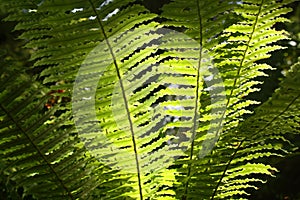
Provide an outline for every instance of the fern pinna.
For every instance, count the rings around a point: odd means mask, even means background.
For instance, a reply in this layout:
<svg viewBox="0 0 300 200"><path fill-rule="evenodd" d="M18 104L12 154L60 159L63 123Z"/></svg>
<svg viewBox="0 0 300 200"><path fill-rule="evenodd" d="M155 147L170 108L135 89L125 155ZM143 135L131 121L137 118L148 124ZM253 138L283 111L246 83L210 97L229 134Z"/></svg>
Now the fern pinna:
<svg viewBox="0 0 300 200"><path fill-rule="evenodd" d="M1 122L0 137L1 173L4 178L13 182L24 189L24 196L31 195L36 199L223 199L234 198L245 199L256 185L263 181L264 175L271 175L276 169L264 162L263 157L282 156L289 153L294 149L284 134L298 133L299 115L299 63L292 68L270 100L261 105L253 112L247 107L260 103L246 97L257 89L259 76L266 76L265 70L273 68L263 62L273 51L283 48L273 43L288 38L286 31L275 30L274 25L279 22L287 22L283 15L292 10L285 6L293 1L250 0L240 1L219 0L207 1L198 0L192 1L173 0L162 6L160 14L152 13L145 8L143 1L128 0L22 1L5 1L3 6L10 13L5 20L18 22L14 29L22 32L19 38L27 41L25 47L32 49L31 59L34 76L23 67L3 62L1 70ZM50 106L45 106L53 96L61 100ZM246 118L245 114L252 115Z"/></svg>

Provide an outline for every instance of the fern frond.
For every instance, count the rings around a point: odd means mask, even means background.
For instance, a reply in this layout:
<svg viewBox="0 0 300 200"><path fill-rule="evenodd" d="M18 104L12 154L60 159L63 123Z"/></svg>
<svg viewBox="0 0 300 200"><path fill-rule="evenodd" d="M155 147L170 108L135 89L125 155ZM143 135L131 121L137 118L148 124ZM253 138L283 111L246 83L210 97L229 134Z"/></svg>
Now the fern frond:
<svg viewBox="0 0 300 200"><path fill-rule="evenodd" d="M240 139L236 140L236 144L233 148L233 155L226 165L226 169L222 175L220 182L220 186L216 196L218 198L225 198L232 197L232 193L239 195L243 193L247 195L247 187L241 188L242 184L247 184L251 187L257 188L253 184L262 180L258 179L256 180L246 179L252 174L265 174L275 176L272 174L278 170L265 163L261 159L262 157L279 156L283 156L291 152L294 148L288 139L290 134L299 134L299 128L298 130L300 110L299 111L300 99L299 81L300 73L300 64L298 63L293 66L288 74L272 97L266 102L257 108L254 115L249 118L230 134L231 138L238 131ZM248 171L246 166L251 166ZM230 184L230 188L226 186ZM243 165L245 162L248 164Z"/></svg>
<svg viewBox="0 0 300 200"><path fill-rule="evenodd" d="M226 42L220 46L221 52L226 49L227 53L223 54L223 53L218 54L221 61L218 65L223 77L224 82L227 88L227 94L228 98L227 107L227 118L236 120L229 120L232 122L227 122L229 127L233 127L229 123L236 124L243 112L244 113L250 113L243 108L257 102L243 99L251 92L256 91L255 86L260 83L253 79L259 76L266 76L263 70L272 69L272 67L266 64L258 64L257 61L270 57L270 52L283 48L277 45L271 45L279 40L287 39L287 33L284 31L277 31L272 25L285 19L280 16L290 11L290 8L283 7L286 2L280 3L276 3L272 1L263 1L254 3L250 1L245 1L235 10L238 15L242 16L244 20L227 28L225 31ZM241 103L246 106L235 109L235 105L240 105Z"/></svg>
<svg viewBox="0 0 300 200"><path fill-rule="evenodd" d="M157 32L160 27L155 23L150 23L146 25L141 25L129 31L117 36L109 38L105 43L100 44L95 50L91 52L82 65L74 87L74 97L73 104L77 126L82 129L82 137L85 141L92 154L111 167L120 170L120 175L131 174L132 178L125 185L133 188L132 192L121 194L124 196L128 196L141 199L146 198L156 198L173 192L166 189L162 191L162 187L169 183L166 181L161 181L164 172L164 168L172 161L173 157L179 156L181 151L173 145L165 145L173 138L167 135L163 137L163 125L165 118L163 107L157 105L157 99L162 95L154 91L162 84L159 79L161 73L158 66L162 59L159 55L151 58L158 50L158 45L154 42L163 36ZM106 51L108 42L110 45L110 52ZM113 53L115 60L108 58ZM96 103L91 97L96 96ZM148 97L150 93L154 93L152 97ZM95 106L98 110L95 114Z"/></svg>
<svg viewBox="0 0 300 200"><path fill-rule="evenodd" d="M184 30L185 34L199 42L201 46L207 49L214 48L218 41L216 40L218 36L230 23L232 19L232 15L229 15L229 11L235 7L235 1L220 1L216 0L210 1L178 1L174 0L168 4L163 7L162 17L168 20L164 23L169 27L175 27Z"/></svg>
<svg viewBox="0 0 300 200"><path fill-rule="evenodd" d="M143 88L152 77L156 78L155 65L159 62L149 57L156 52L155 40L161 37L160 34L154 33L159 27L157 23L152 20L157 16L152 14L140 5L130 3L133 1L115 1L108 3L93 1L64 2L58 1L49 2L45 1L36 9L44 15L40 22L49 28L48 32L37 30L27 30L22 36L30 40L26 47L37 48L31 59L36 61L35 66L51 65L40 74L45 77L44 82L53 85L51 89L63 89L71 92L73 88L70 83L74 81L80 66L79 74L74 87L73 107L75 120L81 138L86 144L92 155L114 169L121 170L119 177L127 177L129 171L133 177L125 184L120 187L128 186L133 188L133 192L124 193L119 195L137 198L153 197L157 196L156 192L164 184L158 184L160 177L153 172L161 168L169 162L169 157L163 152L172 147L164 145L170 138L161 136L160 127L165 116L153 112L151 107L156 101L152 98L142 103L139 102L146 97L159 85L151 84L145 88ZM88 98L93 98L95 94L98 99L96 103L99 112L96 119L90 117L91 104L88 102ZM95 121L100 121L101 129L94 129ZM72 10L80 5L81 11L76 12ZM97 83L100 77L99 85L95 87L90 83ZM152 67L153 72L143 74ZM113 91L118 85L121 90ZM109 105L112 100L115 105ZM161 112L161 108L155 112ZM144 45L149 45L145 49Z"/></svg>
<svg viewBox="0 0 300 200"><path fill-rule="evenodd" d="M287 34L283 31L277 31L272 26L276 23L286 20L280 16L290 11L290 9L284 7L288 2L259 1L255 2L249 1L245 1L236 11L238 15L242 16L245 20L234 25L225 30L225 34L228 39L228 43L224 43L220 48L227 49L228 55L221 53L222 56L219 69L222 71L223 79L228 91L227 109L226 116L225 131L232 129L238 125L242 115L249 112L246 107L257 102L250 100L244 100L249 93L256 91L255 86L260 83L253 79L259 76L266 76L264 70L273 68L266 64L256 64L257 61L270 57L270 52L282 48L277 45L272 45L272 43L282 39L287 39ZM251 152L248 157L246 156L244 161L253 162L260 157L275 155L277 153L271 153L272 149L280 149L279 147L275 147L268 145L261 145L262 146L250 147L244 152ZM252 173L272 174L267 170L273 170L272 166L252 163L253 172L244 173L249 176ZM222 139L225 143L224 148L227 143L226 140L230 141L234 144L238 144L241 140L244 131L234 133L234 136L230 134ZM236 145L229 145L228 152L232 157L229 157L227 162L236 162L233 160ZM241 188L239 189L235 188L236 195L246 194L247 188ZM222 179L221 177L214 191L213 198ZM232 195L232 189L228 188L228 195ZM223 175L227 172L227 167L224 168ZM260 152L264 149L268 149L270 151ZM229 198L225 195L218 198ZM240 163L237 161L236 168ZM259 141L255 144L260 145ZM235 174L233 177L238 178ZM226 191L226 187L222 188ZM230 48L229 51L226 47ZM229 68L234 70L228 70Z"/></svg>
<svg viewBox="0 0 300 200"><path fill-rule="evenodd" d="M75 199L87 197L90 192L101 183L101 180L93 178L89 175L95 174L95 168L101 167L90 157L85 155L85 150L80 141L76 136L76 130L68 123L71 119L70 110L62 109L54 105L49 111L44 105L52 98L47 89L38 83L33 81L31 77L18 67L2 64L0 84L1 85L0 106L1 117L0 140L1 174L5 174L19 186L24 188L24 195L31 194L34 198L41 199Z"/></svg>
<svg viewBox="0 0 300 200"><path fill-rule="evenodd" d="M186 157L177 161L181 167L178 173L179 184L176 184L176 190L178 197L183 199L192 198L200 195L204 198L203 194L198 194L203 187L196 188L194 182L202 181L194 174L202 172L196 168L199 164L198 160L210 152L220 134L224 118L220 113L225 112L225 97L224 86L221 78L213 63L215 46L220 42L218 37L231 19L231 15L228 14L228 10L234 6L225 1L221 2L217 1L173 1L162 8L163 10L162 16L168 20L164 23L171 28L176 27L182 29L190 38L183 36L179 38L170 37L166 43L166 50L175 54L165 64L171 67L165 70L169 76L167 79L170 84L179 87L175 90L178 97L186 97L175 99L178 105L182 105L182 112L178 113L174 108L169 110L169 115L179 118L181 123L175 122L174 126L180 129L180 134L184 134L187 140L181 143L187 150ZM211 101L211 106L206 103ZM172 103L166 102L167 105ZM171 44L174 46L167 46ZM189 80L188 84L186 80ZM187 163L182 165L181 163Z"/></svg>
<svg viewBox="0 0 300 200"><path fill-rule="evenodd" d="M216 149L213 153L202 160L201 153L215 145L217 138L238 125L244 114L252 113L246 108L259 102L245 98L251 93L258 90L255 86L261 83L253 79L259 76L266 76L264 70L273 68L266 64L259 64L255 62L269 57L271 52L283 47L270 44L288 37L285 31L276 31L272 26L278 22L287 21L280 16L291 10L283 6L288 2L277 3L272 1L245 1L237 3L226 1L219 2L215 1L210 2L192 1L187 2L173 1L164 8L162 16L171 20L166 22L167 25L184 28L185 32L198 41L200 45L190 46L186 45L187 41L181 38L178 43L178 48L173 47L168 49L180 55L169 61L168 65L188 66L195 69L194 77L198 77L192 87L197 89L188 94L186 89L178 90L176 95L190 97L196 100L188 106L194 109L195 117L180 115L186 118L195 119L186 124L192 124L192 138L188 132L184 133L191 139L187 155L190 159L185 158L177 163L187 163L179 169L179 179L182 183L177 186L177 192L183 199L194 198L200 195L205 199L210 198L209 192L214 190L212 185L197 184L201 182L213 182L219 180L218 171L223 171L222 166L227 158L220 159L219 155L225 148L224 144L228 145L227 141L233 141L224 135L218 142L216 146L222 146L223 150ZM216 77L210 76L214 73L206 74L202 71L208 71L207 59L202 56L209 54L218 70L223 82ZM212 106L209 100L214 96L206 91L205 87L211 89L215 87L215 91L219 91L215 98L220 97ZM236 15L237 23L226 28L227 23L233 23L230 8ZM224 104L221 91L224 86L227 99ZM212 78L213 87L204 86L210 84L205 78ZM213 109L217 110L223 114L212 115ZM176 81L180 83L180 78L176 77ZM228 154L233 151L228 148ZM210 175L204 175L210 170ZM184 71L191 71L190 68ZM210 24L215 22L215 26ZM214 161L217 156L216 164Z"/></svg>
<svg viewBox="0 0 300 200"><path fill-rule="evenodd" d="M0 166L4 174L8 175L28 192L39 198L80 199L84 198L125 199L211 199L245 198L250 188L256 188L256 183L264 181L257 175L271 175L276 169L262 162L261 157L279 156L290 152L281 145L291 143L273 127L274 123L286 116L289 120L285 132L293 131L299 122L298 117L292 118L290 110L297 113L298 96L294 101L290 95L280 95L287 87L292 94L299 92L289 80L299 78L298 64L283 84L277 100L274 96L269 102L279 105L281 100L285 102L279 110L271 109L275 116L264 113L268 106L264 103L255 115L244 122L244 114L252 114L248 107L259 102L247 99L249 94L258 90L257 86L261 82L254 80L260 76L266 76L265 70L273 68L263 62L273 51L283 48L272 43L287 38L287 32L273 29L275 23L288 21L282 16L291 10L285 7L290 1L253 0L237 1L222 0L202 1L190 1L172 0L163 7L161 16L149 12L140 1L128 0L80 0L70 1L51 0L21 2L17 0L5 0L10 14L5 20L19 21L15 29L23 32L20 38L27 41L26 47L32 49L31 60L40 76L32 80L21 70L19 76L7 68L3 69L0 82L1 121L0 154L5 166ZM49 100L49 91L65 90L65 93L54 93L55 97L71 99L72 93L72 102L66 102L43 108ZM34 80L42 80L43 86ZM252 126L256 122L260 127Z"/></svg>

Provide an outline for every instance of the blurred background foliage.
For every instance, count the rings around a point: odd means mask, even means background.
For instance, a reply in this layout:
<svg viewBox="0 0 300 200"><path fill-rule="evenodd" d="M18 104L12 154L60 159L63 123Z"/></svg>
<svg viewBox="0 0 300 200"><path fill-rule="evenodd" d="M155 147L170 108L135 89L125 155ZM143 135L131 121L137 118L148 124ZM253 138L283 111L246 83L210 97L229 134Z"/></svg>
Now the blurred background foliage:
<svg viewBox="0 0 300 200"><path fill-rule="evenodd" d="M265 82L261 86L261 91L251 94L248 98L258 100L262 102L267 100L277 88L280 81L284 76L289 67L299 59L300 51L300 11L299 0L290 5L294 11L285 16L291 20L291 22L287 24L276 24L276 29L284 29L289 32L291 40L280 41L280 45L281 45L287 48L273 53L271 57L267 61L271 66L276 67L276 70L268 71L269 77L260 78L260 80ZM261 187L249 198L255 200L300 200L300 172L299 168L300 164L300 150L297 150L297 153L292 156L279 159L274 159L269 162L278 168L279 173L275 173L276 177L274 178L267 178L266 183L261 185ZM6 22L0 21L0 59L0 65L19 65L25 67L29 73L35 76L38 72L31 69L32 64L29 60L30 54L35 50L31 49L26 49L22 46L27 42L18 39L20 32L12 30L16 24L12 22ZM32 196L23 196L23 189L20 187L16 189L14 182L10 181L9 177L5 177L0 171L0 200L15 200L19 199L32 200ZM166 3L170 2L170 0L144 0L143 3L148 9L155 13L160 13L160 8ZM291 135L291 141L294 141L296 147L300 147L300 136ZM0 7L0 20L8 16L4 9Z"/></svg>

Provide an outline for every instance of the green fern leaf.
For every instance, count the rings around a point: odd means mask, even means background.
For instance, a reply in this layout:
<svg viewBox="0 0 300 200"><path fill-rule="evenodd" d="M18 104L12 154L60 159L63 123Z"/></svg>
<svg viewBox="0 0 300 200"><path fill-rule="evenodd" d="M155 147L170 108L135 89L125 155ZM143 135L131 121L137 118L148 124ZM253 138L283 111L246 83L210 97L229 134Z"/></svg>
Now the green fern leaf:
<svg viewBox="0 0 300 200"><path fill-rule="evenodd" d="M231 15L226 15L228 5L235 3L224 1L225 6L221 7L217 2L208 2L192 1L188 2L174 1L164 7L163 17L170 19L166 24L172 26L181 27L194 38L199 41L198 49L194 53L194 57L189 57L188 48L184 46L178 51L185 51L183 55L185 59L192 58L199 61L196 65L199 71L206 69L205 64L206 59L201 58L205 49L209 50L215 65L218 69L224 82L225 90L227 98L225 105L226 111L221 109L222 101L216 102L220 105L210 105L207 99L211 99L211 95L205 91L205 79L197 78L194 94L198 94L197 100L193 103L196 115L195 116L192 130L196 130L193 135L190 146L189 159L184 159L178 163L185 163L188 165L182 165L179 178L182 183L177 186L179 197L183 199L194 198L201 195L203 199L209 199L213 188L211 184L206 185L198 184L198 182L213 182L219 179L218 171L222 171L222 162L218 155L218 147L215 151L216 155L199 160L199 151L215 144L217 138L221 133L226 135L228 130L230 130L238 125L244 114L251 113L247 108L248 106L259 103L252 100L245 100L248 94L258 90L254 87L261 82L253 81L257 76L267 76L263 71L272 68L265 64L256 64L255 62L270 57L269 53L282 47L269 44L287 38L285 31L277 31L271 28L275 23L285 21L281 16L291 10L282 6L289 2L277 3L270 1L264 1L258 2L248 1L234 5L228 7L233 8L239 20L236 24L226 27L226 22L233 22ZM211 129L215 131L212 135L209 143L205 144L204 134ZM228 144L227 142L232 140L223 135L217 144L223 148L223 143ZM215 106L222 114L218 116L210 114ZM178 96L188 95L182 91L177 91ZM214 156L218 157L218 164L214 164ZM210 178L203 175L211 170ZM215 119L216 123L207 124L211 119ZM215 27L212 32L213 25L210 25L215 22ZM219 36L222 31L224 39ZM223 118L225 119L222 131ZM183 62L181 66L188 65ZM266 170L272 168L265 166ZM175 61L175 57L174 62L170 61L171 66ZM225 149L230 153L231 149ZM263 166L260 164L257 169ZM222 28L227 28L223 32ZM201 189L203 193L198 193ZM178 77L175 79L180 82ZM217 84L220 91L220 85ZM183 15L190 19L188 20ZM214 168L210 167L213 164Z"/></svg>
<svg viewBox="0 0 300 200"><path fill-rule="evenodd" d="M49 0L21 2L16 0L5 0L9 14L6 20L19 22L14 29L22 32L20 38L27 41L25 47L32 49L33 68L41 73L32 81L24 71L18 69L19 77L8 67L2 69L1 81L0 150L0 155L5 163L0 165L3 174L9 176L28 193L39 199L100 199L211 199L246 198L250 189L256 189L257 183L263 182L264 175L273 175L276 169L261 161L261 157L282 156L291 150L282 146L292 143L283 135L294 130L299 121L298 116L292 117L292 113L297 113L299 65L295 66L273 98L258 108L254 115L248 106L260 103L247 97L250 93L258 91L256 77L267 76L265 70L273 68L263 62L273 51L283 48L273 43L288 38L286 32L276 30L272 27L279 22L288 22L282 15L292 10L284 6L292 1L251 0L239 1L185 1L173 0L163 6L161 15L154 14L145 9L141 1L127 0L82 0L70 1ZM51 99L47 94L58 89L66 92L55 94L55 98L66 98L70 101L43 108ZM286 128L281 132L277 131L282 122ZM245 113L253 115L245 120ZM281 109L272 109L271 104ZM42 81L44 86L37 82Z"/></svg>
<svg viewBox="0 0 300 200"><path fill-rule="evenodd" d="M240 125L231 135L236 133L236 131L240 133L240 138L234 150L233 155L226 165L226 169L222 175L220 182L220 187L216 197L221 198L226 198L231 197L233 192L237 194L242 192L246 194L245 188L238 189L246 182L253 188L255 182L262 182L259 179L255 180L242 181L251 174L265 174L273 176L273 173L277 171L276 169L264 163L259 163L261 157L279 156L283 156L293 151L294 147L292 146L290 141L286 139L286 135L291 134L299 134L299 130L295 129L295 128L299 122L299 103L300 91L298 86L300 73L299 62L293 66L287 76L281 84L280 87L270 99L255 110L255 114ZM243 165L240 169L239 164L247 162L246 165L251 166L250 171L244 171L248 168ZM252 151L251 155L248 151ZM229 187L226 185L232 185ZM237 173L236 171L241 171Z"/></svg>
<svg viewBox="0 0 300 200"><path fill-rule="evenodd" d="M75 132L74 127L67 124L70 119L70 112L55 106L48 110L44 106L51 100L51 96L45 87L36 82L20 68L24 66L13 67L2 63L0 84L1 86L0 105L1 115L0 141L1 173L6 175L19 186L24 188L24 195L31 194L34 198L41 199L51 198L54 199L72 199L83 198L96 187L100 184L101 180L89 177L90 174L95 174L95 160L84 155L85 151L82 144L78 144L79 140L74 134Z"/></svg>

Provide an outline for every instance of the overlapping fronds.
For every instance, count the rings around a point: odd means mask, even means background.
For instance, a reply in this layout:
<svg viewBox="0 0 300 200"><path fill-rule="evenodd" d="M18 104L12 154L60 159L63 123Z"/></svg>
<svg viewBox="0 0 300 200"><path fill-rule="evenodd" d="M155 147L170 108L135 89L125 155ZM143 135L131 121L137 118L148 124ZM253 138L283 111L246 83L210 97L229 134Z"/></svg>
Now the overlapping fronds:
<svg viewBox="0 0 300 200"><path fill-rule="evenodd" d="M299 134L299 116L300 112L299 108L300 94L299 84L300 70L300 66L299 63L293 66L280 86L270 99L255 110L255 114L249 118L239 126L231 131L228 135L229 138L234 138L234 143L225 145L224 148L233 150L231 154L221 178L215 194L217 198L229 198L235 195L247 194L249 192L248 187L255 188L255 182L264 182L256 176L256 178L251 177L251 175L258 174L264 174L272 176L277 170L268 164L265 160L260 158L275 156L283 156L290 152L294 148L291 141L287 140L294 134Z"/></svg>
<svg viewBox="0 0 300 200"><path fill-rule="evenodd" d="M236 125L242 115L250 112L245 109L249 105L258 103L250 100L244 101L245 97L250 93L258 90L254 88L259 82L253 80L259 76L266 76L263 70L272 69L272 67L262 62L258 63L256 62L270 57L270 53L283 47L273 44L279 40L286 39L288 34L283 30L278 31L273 27L274 23L288 21L281 16L290 11L290 8L284 7L287 2L278 3L273 1L259 1L255 2L249 1L245 1L235 9L237 14L243 17L243 20L227 28L224 35L228 40L219 46L220 50L217 57L221 60L218 63L218 67L221 72L226 88L228 98L226 116L228 122L226 126L230 128Z"/></svg>
<svg viewBox="0 0 300 200"><path fill-rule="evenodd" d="M26 22L22 22L16 27L27 31L20 37L31 40L25 46L36 49L31 59L35 61L35 67L49 66L40 73L45 83L52 84L52 89L62 89L73 93L73 111L75 123L79 132L79 136L85 143L91 154L115 170L121 170L119 177L124 178L123 186L133 187L133 192L120 194L120 196L127 196L138 198L159 196L158 190L164 183L160 177L154 173L167 164L172 157L165 155L169 148L169 153L176 150L164 144L171 138L167 136L161 138L161 127L165 116L160 113L163 108L159 108L154 112L152 108L155 102L152 98L144 100L159 85L155 68L159 61L151 57L157 50L155 40L161 37L156 31L160 26L152 19L157 16L152 14L139 4L134 4L129 1L105 1L101 2L95 1L44 1L34 7L26 8L29 15L39 15L41 27L28 29ZM94 98L96 94L96 112L93 117L95 111ZM156 80L153 84L149 83L150 79ZM128 171L132 178L127 180ZM21 21L24 12L19 15ZM11 16L7 19L19 19ZM77 75L75 85L69 84L75 81Z"/></svg>
<svg viewBox="0 0 300 200"><path fill-rule="evenodd" d="M1 74L0 85L1 89L0 102L1 121L0 134L0 142L1 174L6 175L20 187L25 189L23 195L33 195L34 198L41 199L71 199L84 198L105 179L93 177L92 174L96 175L95 168L97 168L101 171L100 166L89 156L85 156L85 149L76 135L75 127L70 123L71 119L71 113L70 108L54 105L49 109L44 106L54 98L47 89L37 82L22 69L22 66L10 66L1 62Z"/></svg>
<svg viewBox="0 0 300 200"><path fill-rule="evenodd" d="M218 188L220 174L224 169L224 163L232 156L229 144L237 142L226 135L228 130L235 128L243 118L243 114L252 113L246 108L250 105L260 103L252 100L247 100L247 95L259 89L255 88L260 82L253 80L259 76L266 76L263 70L272 69L269 65L262 63L258 64L257 61L268 58L272 51L282 48L271 43L287 38L287 33L283 31L278 31L272 26L278 22L285 22L286 18L280 17L291 10L283 6L290 2L258 1L245 1L241 2L217 1L173 1L164 7L162 16L168 19L165 23L171 27L173 26L182 28L187 34L198 42L198 48L192 46L183 39L176 38L178 43L178 48L174 50L174 47L167 49L175 52L174 59L167 62L171 66L190 66L189 70L183 72L190 72L195 69L194 77L196 77L192 86L193 91L188 95L186 88L177 91L177 96L186 96L190 102L184 110L189 110L192 106L195 116L181 114L184 120L188 119L192 134L185 132L190 139L190 143L187 157L177 162L182 166L177 174L181 183L176 186L178 196L183 199L196 198L200 195L204 199L210 199L214 187ZM222 132L224 134L218 142L213 154L201 159L203 154L207 155L205 149L211 149ZM242 194L244 189L253 186L245 185L239 188L235 188L235 193L228 192L228 196L219 196L225 199L238 193ZM173 84L180 83L180 78L186 78L187 74L175 78ZM241 168L254 167L244 162L237 165ZM231 16L225 14L234 10L236 23ZM223 99L224 86L227 100ZM264 165L260 165L262 169L260 172L270 174L263 170ZM234 26L225 27L234 21ZM246 152L256 152L250 148ZM227 191L232 191L230 185ZM252 174L249 170L244 173ZM270 169L269 165L264 168ZM209 58L204 56L208 54Z"/></svg>
<svg viewBox="0 0 300 200"><path fill-rule="evenodd" d="M230 12L236 5L235 1L221 1L217 0L207 1L202 1L198 0L192 1L180 1L174 0L168 4L163 7L162 17L167 19L165 23L168 27L176 27L177 30L183 30L185 34L199 42L201 46L207 49L214 48L218 42L217 38L222 31L230 24L233 22L233 17Z"/></svg>
<svg viewBox="0 0 300 200"><path fill-rule="evenodd" d="M272 44L277 41L288 37L286 31L278 31L272 26L278 22L283 22L287 20L281 16L291 10L284 6L290 2L286 1L279 2L269 1L245 1L235 9L238 15L242 16L244 20L226 29L224 34L227 39L220 47L218 67L220 69L226 87L227 103L225 129L225 133L237 126L242 119L243 114L247 113L251 113L247 108L250 104L260 103L252 100L247 100L247 95L256 90L255 86L261 83L254 79L259 76L266 76L264 70L268 69L272 69L272 67L262 62L258 63L256 62L270 57L272 51L280 49L282 47ZM250 163L251 157L254 162L257 158L272 155L270 148L278 149L278 147L270 146L270 144L261 145L261 149L269 149L264 153L260 153L257 146L249 146L243 150L244 155L249 154L249 158L233 160L235 153L236 146L240 143L244 130L241 130L227 136L226 135L220 140L225 143L219 142L219 153L216 148L215 155L222 155L224 159L218 160L217 165L222 166L223 175L230 174L238 179L239 174L246 179L237 184L228 183L228 187L222 187L222 194L217 197L227 199L230 196L247 194L248 189L254 187L251 183L261 181L258 179L251 179L251 174L266 174L271 175L270 170L274 170L271 166L267 165ZM219 177L213 196L215 196L222 178ZM228 162L235 163L234 169L228 170ZM219 174L217 168L213 172L218 178ZM226 148L227 154L223 149Z"/></svg>
<svg viewBox="0 0 300 200"><path fill-rule="evenodd" d="M51 66L41 72L41 76L46 76L44 83L56 83L62 80L69 81L73 81L82 62L89 52L101 42L117 32L120 33L140 24L144 23L156 16L150 13L141 6L129 3L133 1L42 1L36 4L30 3L22 3L16 1L14 2L9 2L9 10L14 13L8 16L6 20L11 20L20 21L15 30L27 30L19 37L28 41L26 47L35 48L35 51L31 59L36 61L34 66L39 67Z"/></svg>
<svg viewBox="0 0 300 200"><path fill-rule="evenodd" d="M180 167L177 177L179 183L176 186L177 198L196 198L200 196L203 198L208 198L204 192L199 193L199 191L204 191L204 187L196 188L194 182L208 182L209 178L204 176L199 176L203 170L195 168L202 164L198 161L209 153L215 144L222 129L224 117L221 112L225 112L225 96L224 85L218 70L214 65L214 51L217 44L221 42L218 37L226 26L230 19L228 2L210 1L172 1L171 3L163 7L163 11L162 16L168 20L164 23L171 28L176 27L175 31L181 29L190 37L171 37L167 39L165 49L173 54L172 58L165 62L166 65L170 66L166 72L169 76L168 80L169 84L177 86L176 92L177 98L173 98L175 100L162 103L173 107L169 108L169 115L180 119L172 125L179 129L178 133L185 135L186 141L180 141L186 150L186 156L176 162ZM178 112L175 104L181 105L182 112Z"/></svg>
<svg viewBox="0 0 300 200"><path fill-rule="evenodd" d="M73 109L77 127L90 152L97 158L111 167L120 170L120 177L130 173L132 176L125 185L134 187L132 192L122 194L122 195L140 199L149 197L154 198L167 192L166 190L161 193L156 193L165 184L160 177L161 169L164 169L172 160L172 156L178 156L177 149L170 145L166 145L167 141L171 139L171 136L164 136L161 134L165 118L163 107L159 106L155 106L156 99L160 97L154 91L160 86L159 77L159 71L157 66L162 58L158 56L152 58L150 57L156 53L158 48L154 41L162 36L156 32L159 27L156 23L146 25L142 25L119 35L111 37L106 41L98 45L88 56L83 63L79 71L74 85L73 98ZM147 97L152 93L152 98ZM96 101L92 98L96 96ZM110 58L111 54L115 57Z"/></svg>
<svg viewBox="0 0 300 200"><path fill-rule="evenodd" d="M39 199L211 199L244 198L261 178L252 175L272 175L273 167L261 161L261 157L280 156L288 152L281 144L290 144L283 134L299 131L296 125L299 121L299 88L299 65L296 65L271 100L264 104L244 123L244 114L252 114L248 107L259 102L247 99L250 93L258 90L255 78L266 75L265 70L273 68L263 62L273 51L283 48L272 43L287 38L287 32L275 30L274 23L288 21L282 16L291 10L284 6L292 1L251 0L239 1L220 0L204 1L198 0L192 1L172 0L163 7L161 16L152 13L143 6L141 1L127 0L53 0L31 1L6 0L9 15L6 20L19 21L14 29L22 32L20 38L27 41L26 47L32 49L33 72L39 72L39 76L30 78L24 71L16 68L1 68L1 116L0 155L6 165L0 169L25 190L26 194L32 194ZM280 132L275 128L283 123L285 128Z"/></svg>

